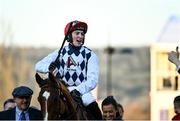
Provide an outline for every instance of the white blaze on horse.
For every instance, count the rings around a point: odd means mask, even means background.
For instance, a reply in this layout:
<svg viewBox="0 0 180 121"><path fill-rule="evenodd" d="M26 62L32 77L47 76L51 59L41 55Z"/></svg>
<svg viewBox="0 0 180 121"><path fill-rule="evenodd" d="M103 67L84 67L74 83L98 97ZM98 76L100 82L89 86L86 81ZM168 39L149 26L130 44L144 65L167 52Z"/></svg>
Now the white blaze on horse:
<svg viewBox="0 0 180 121"><path fill-rule="evenodd" d="M46 100L45 103L46 108L45 109L45 114L44 121L47 121L48 119L47 104L47 101L50 95L50 93L46 91L43 93L43 98L44 96Z"/></svg>

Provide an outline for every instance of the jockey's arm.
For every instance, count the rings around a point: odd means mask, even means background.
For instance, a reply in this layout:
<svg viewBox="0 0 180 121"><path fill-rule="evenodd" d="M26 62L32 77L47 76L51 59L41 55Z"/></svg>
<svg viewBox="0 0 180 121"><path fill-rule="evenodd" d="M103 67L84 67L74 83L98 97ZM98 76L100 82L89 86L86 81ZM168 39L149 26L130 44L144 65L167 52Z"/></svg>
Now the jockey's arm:
<svg viewBox="0 0 180 121"><path fill-rule="evenodd" d="M43 73L48 73L49 71L49 69L48 69L51 62L55 61L56 58L58 54L58 49L56 50L48 55L49 56L44 57L43 59L36 63L35 68L36 72Z"/></svg>
<svg viewBox="0 0 180 121"><path fill-rule="evenodd" d="M83 82L79 85L75 87L75 86L67 88L71 91L75 89L81 93L82 95L89 92L95 88L97 86L99 74L99 64L97 56L94 54L92 54L91 58L89 58L87 66L87 80Z"/></svg>

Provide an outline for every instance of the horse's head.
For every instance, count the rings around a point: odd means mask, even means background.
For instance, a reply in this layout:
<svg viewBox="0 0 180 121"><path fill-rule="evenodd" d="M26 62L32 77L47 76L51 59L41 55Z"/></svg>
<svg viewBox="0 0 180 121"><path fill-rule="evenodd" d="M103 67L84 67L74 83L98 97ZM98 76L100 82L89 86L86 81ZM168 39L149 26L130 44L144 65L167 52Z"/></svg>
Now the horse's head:
<svg viewBox="0 0 180 121"><path fill-rule="evenodd" d="M41 78L37 72L35 76L36 77L36 81L41 89L39 94L38 99L39 102L41 107L41 111L43 112L45 119L66 119L71 116L72 119L77 119L76 115L75 114L75 109L72 103L72 99L70 94L68 90L64 84L63 84L61 80L56 79L50 72L48 78L44 79Z"/></svg>

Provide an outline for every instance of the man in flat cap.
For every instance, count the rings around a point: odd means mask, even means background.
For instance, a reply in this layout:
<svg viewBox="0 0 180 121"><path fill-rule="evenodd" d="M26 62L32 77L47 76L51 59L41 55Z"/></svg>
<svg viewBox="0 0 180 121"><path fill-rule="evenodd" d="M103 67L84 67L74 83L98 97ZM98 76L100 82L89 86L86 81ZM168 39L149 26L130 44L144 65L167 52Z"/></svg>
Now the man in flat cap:
<svg viewBox="0 0 180 121"><path fill-rule="evenodd" d="M19 86L21 87L16 87L13 91L12 93L14 100L16 104L16 107L12 109L5 111L0 112L0 120L42 120L43 118L42 112L40 110L33 108L30 107L31 100L33 92L29 87L23 86Z"/></svg>

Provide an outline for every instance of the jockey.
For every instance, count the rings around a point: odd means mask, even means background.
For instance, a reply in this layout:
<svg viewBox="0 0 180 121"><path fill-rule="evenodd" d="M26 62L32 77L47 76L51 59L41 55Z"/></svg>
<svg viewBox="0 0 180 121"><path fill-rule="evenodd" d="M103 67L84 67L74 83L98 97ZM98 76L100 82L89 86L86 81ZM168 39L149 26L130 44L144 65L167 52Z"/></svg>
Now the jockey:
<svg viewBox="0 0 180 121"><path fill-rule="evenodd" d="M85 22L83 22L75 20L67 24L64 30L65 38L69 43L67 46L63 47L60 53L59 60L58 62L55 61L59 53L58 54L59 49L56 50L41 60L37 63L35 68L37 72L46 73L50 71L51 72L57 77L65 81L65 82L68 86L68 88L73 97L76 102L82 102L86 109L92 112L92 114L95 118L96 119L102 119L102 115L95 98L93 96L91 92L97 85L98 81L99 73L99 64L98 59L95 53L90 49L84 46L83 46L88 26Z"/></svg>

